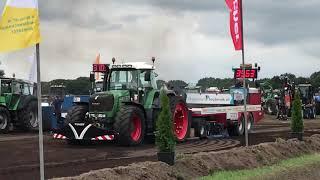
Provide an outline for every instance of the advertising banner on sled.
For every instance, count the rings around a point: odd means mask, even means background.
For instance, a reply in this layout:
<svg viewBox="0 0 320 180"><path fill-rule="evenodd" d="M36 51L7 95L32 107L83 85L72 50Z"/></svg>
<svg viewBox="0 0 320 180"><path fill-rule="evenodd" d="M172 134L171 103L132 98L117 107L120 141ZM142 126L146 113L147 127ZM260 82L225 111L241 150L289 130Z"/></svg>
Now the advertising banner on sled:
<svg viewBox="0 0 320 180"><path fill-rule="evenodd" d="M231 94L213 94L205 93L201 94L197 93L187 93L187 98L186 100L188 104L197 104L214 105L229 105L233 104L233 98Z"/></svg>

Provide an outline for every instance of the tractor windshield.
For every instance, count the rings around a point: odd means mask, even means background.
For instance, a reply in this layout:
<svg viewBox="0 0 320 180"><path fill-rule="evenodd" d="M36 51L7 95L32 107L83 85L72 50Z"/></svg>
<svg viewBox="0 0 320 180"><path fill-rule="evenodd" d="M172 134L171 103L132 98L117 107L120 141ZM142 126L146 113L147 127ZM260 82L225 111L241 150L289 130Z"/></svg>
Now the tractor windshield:
<svg viewBox="0 0 320 180"><path fill-rule="evenodd" d="M11 85L11 81L1 80L1 94L6 93L12 93Z"/></svg>
<svg viewBox="0 0 320 180"><path fill-rule="evenodd" d="M299 88L301 96L301 98L308 98L310 95L309 89L311 89L307 86L303 86L299 87Z"/></svg>
<svg viewBox="0 0 320 180"><path fill-rule="evenodd" d="M132 89L136 89L138 88L140 83L137 81L139 81L138 74L138 70L132 69L118 69L120 70L114 69L116 70L112 70L112 71L109 78L110 78L110 82L109 89L112 90L123 90Z"/></svg>

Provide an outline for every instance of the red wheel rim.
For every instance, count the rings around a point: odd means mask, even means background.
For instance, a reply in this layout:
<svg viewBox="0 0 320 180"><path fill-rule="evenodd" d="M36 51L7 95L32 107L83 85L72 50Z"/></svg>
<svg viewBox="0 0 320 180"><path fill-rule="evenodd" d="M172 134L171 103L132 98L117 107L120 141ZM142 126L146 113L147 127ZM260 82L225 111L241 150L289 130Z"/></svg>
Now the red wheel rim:
<svg viewBox="0 0 320 180"><path fill-rule="evenodd" d="M141 120L139 116L135 114L134 113L132 120L133 129L131 133L131 136L132 140L137 141L140 139L142 126L141 124Z"/></svg>
<svg viewBox="0 0 320 180"><path fill-rule="evenodd" d="M178 140L183 140L185 137L187 133L188 125L188 116L187 109L184 103L181 102L176 105L176 106L173 117L174 123L174 131L175 135Z"/></svg>

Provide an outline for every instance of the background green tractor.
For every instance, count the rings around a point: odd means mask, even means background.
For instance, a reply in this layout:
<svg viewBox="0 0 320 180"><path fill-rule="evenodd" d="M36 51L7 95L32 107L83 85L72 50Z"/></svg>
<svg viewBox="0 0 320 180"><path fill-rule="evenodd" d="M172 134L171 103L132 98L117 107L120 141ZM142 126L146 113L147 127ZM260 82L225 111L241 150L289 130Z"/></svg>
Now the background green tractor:
<svg viewBox="0 0 320 180"><path fill-rule="evenodd" d="M70 142L74 140L91 140L100 135L103 129L109 132L114 132L116 140L122 145L137 145L142 143L145 137L153 137L154 135L156 121L161 107L159 99L160 91L157 86L156 81L156 74L154 71L154 66L141 62L114 65L109 66L104 64L95 64L92 71L90 80L94 81L94 73L99 72L104 73L104 79L101 93L97 92L90 96L89 105L81 104L73 107L68 113L66 119L66 126L74 127L73 134L69 133L70 129L65 129L65 132L61 132ZM170 106L172 111L174 131L177 141L184 141L189 135L191 124L191 120L186 103L182 97L175 94L174 91L167 90L166 92L170 99ZM80 123L91 123L87 127ZM79 125L85 127L79 129ZM81 132L82 137L78 136Z"/></svg>
<svg viewBox="0 0 320 180"><path fill-rule="evenodd" d="M273 90L272 86L268 83L262 83L260 84L263 96L262 97L262 106L265 112L266 113L272 115L276 115L278 110L277 107L276 97L279 95Z"/></svg>
<svg viewBox="0 0 320 180"><path fill-rule="evenodd" d="M38 128L37 102L37 98L32 94L34 94L33 89L33 84L25 81L16 79L8 78L1 78L0 83L1 87L0 91L0 133L7 133L14 126L24 130L33 130Z"/></svg>
<svg viewBox="0 0 320 180"><path fill-rule="evenodd" d="M313 88L311 84L300 84L296 86L300 94L301 99L302 101L303 117L307 119L312 119L316 118L316 103L314 97L315 93L315 89Z"/></svg>

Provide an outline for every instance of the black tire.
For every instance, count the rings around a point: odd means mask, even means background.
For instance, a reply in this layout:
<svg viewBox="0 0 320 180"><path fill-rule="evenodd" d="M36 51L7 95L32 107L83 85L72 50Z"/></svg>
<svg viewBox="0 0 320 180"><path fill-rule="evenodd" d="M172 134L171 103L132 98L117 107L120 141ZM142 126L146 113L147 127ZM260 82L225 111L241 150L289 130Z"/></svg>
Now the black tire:
<svg viewBox="0 0 320 180"><path fill-rule="evenodd" d="M242 114L240 121L237 122L239 123L236 123L227 128L229 135L230 136L242 136L244 133L245 126L244 123L244 117Z"/></svg>
<svg viewBox="0 0 320 180"><path fill-rule="evenodd" d="M84 122L85 120L85 116L88 111L88 106L86 105L77 105L72 107L70 108L72 109L68 110L64 123L64 125L68 125L69 123L80 122Z"/></svg>
<svg viewBox="0 0 320 180"><path fill-rule="evenodd" d="M229 125L227 128L227 129L229 136L237 136L235 132L235 127L233 127L237 125Z"/></svg>
<svg viewBox="0 0 320 180"><path fill-rule="evenodd" d="M267 114L274 115L275 111L275 109L276 109L274 105L275 105L270 99L266 104L266 110Z"/></svg>
<svg viewBox="0 0 320 180"><path fill-rule="evenodd" d="M272 111L271 106L272 105L268 104L266 106L266 113L272 115Z"/></svg>
<svg viewBox="0 0 320 180"><path fill-rule="evenodd" d="M316 119L316 108L314 106L312 109L312 113L311 111L312 114L311 118L314 119Z"/></svg>
<svg viewBox="0 0 320 180"><path fill-rule="evenodd" d="M185 134L181 134L179 138L177 135L177 133L174 129L174 134L176 137L176 141L179 142L183 142L187 139L186 138L190 137L191 117L190 119L190 117L188 108L186 103L183 99L182 97L178 96L169 96L170 108L171 110L173 123L174 123L174 117L178 115L178 113L182 113L179 111L180 112L175 111L177 106L177 105L181 104L180 105L184 106L185 109L183 110L187 113L184 115L182 115L187 117L187 127L183 127L186 128L187 128ZM173 129L175 125L173 124ZM184 128L183 131L185 130Z"/></svg>
<svg viewBox="0 0 320 180"><path fill-rule="evenodd" d="M276 107L276 103L274 101L270 100L266 103L266 110L267 114L274 115L276 115L277 112Z"/></svg>
<svg viewBox="0 0 320 180"><path fill-rule="evenodd" d="M195 137L200 137L198 138L203 139L207 138L207 125L205 119L195 119L196 122L195 123L194 131Z"/></svg>
<svg viewBox="0 0 320 180"><path fill-rule="evenodd" d="M4 107L0 107L0 133L4 133L4 134L9 132L10 122L10 114L8 110Z"/></svg>
<svg viewBox="0 0 320 180"><path fill-rule="evenodd" d="M250 113L247 121L248 123L248 133L251 133L254 127L254 118L252 113Z"/></svg>
<svg viewBox="0 0 320 180"><path fill-rule="evenodd" d="M133 146L141 144L143 142L145 134L145 117L143 111L138 107L130 105L123 105L117 114L115 118L114 128L116 132L120 133L117 137L117 139L118 143L123 146ZM135 120L139 121L140 120L141 125L141 129L140 136L136 139L133 138L131 134L134 130L134 121L133 123L135 116L137 119Z"/></svg>
<svg viewBox="0 0 320 180"><path fill-rule="evenodd" d="M38 110L38 106L37 101L33 100L32 100L20 111L19 116L19 117L22 122L22 129L27 130L37 130L39 125Z"/></svg>

